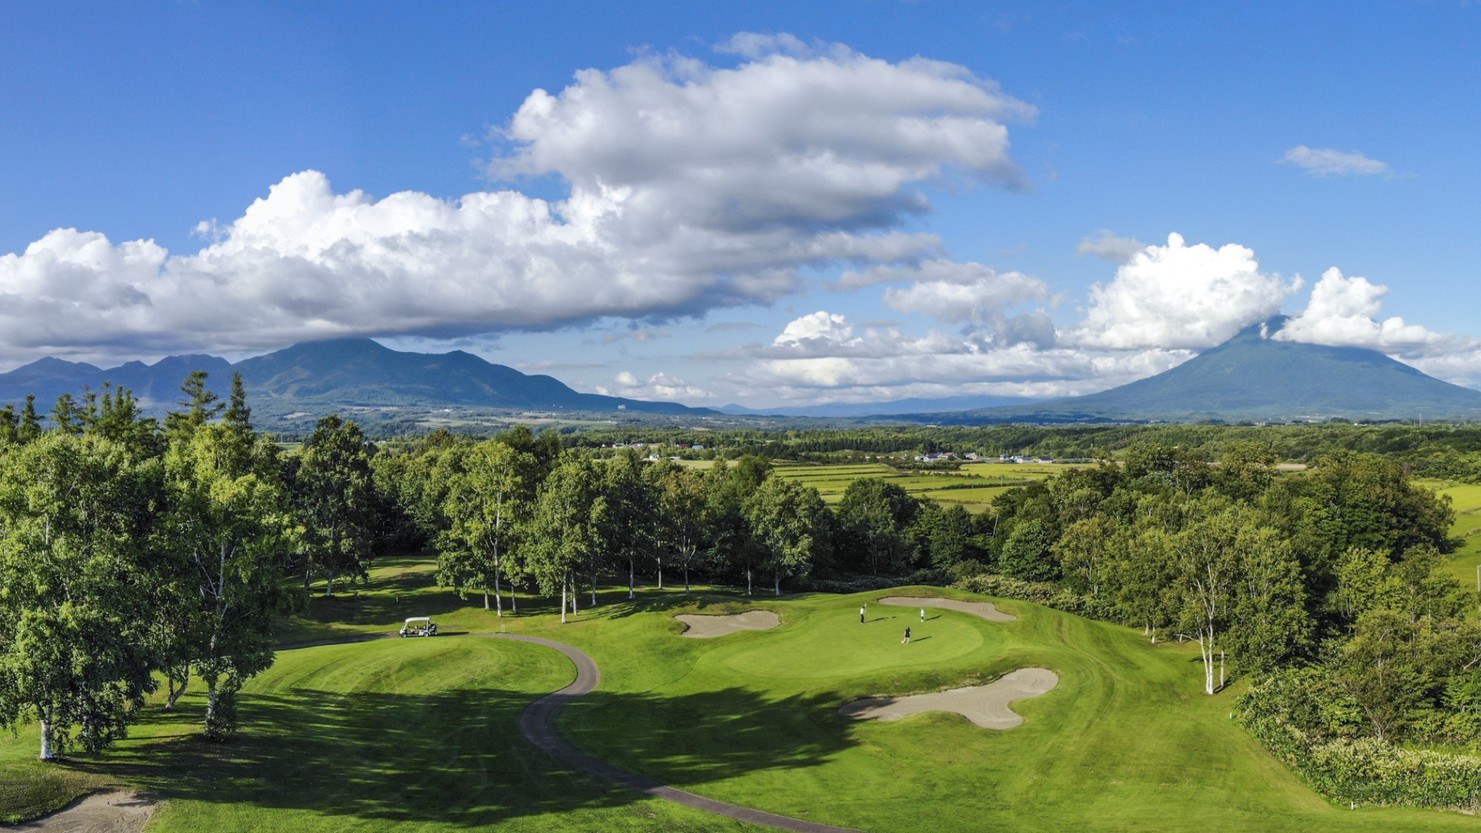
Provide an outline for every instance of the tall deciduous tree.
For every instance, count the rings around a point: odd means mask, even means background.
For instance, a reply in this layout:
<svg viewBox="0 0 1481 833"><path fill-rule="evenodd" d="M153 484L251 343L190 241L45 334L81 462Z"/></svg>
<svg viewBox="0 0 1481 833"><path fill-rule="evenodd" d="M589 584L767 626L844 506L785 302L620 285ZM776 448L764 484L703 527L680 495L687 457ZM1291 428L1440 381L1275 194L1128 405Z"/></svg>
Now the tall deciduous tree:
<svg viewBox="0 0 1481 833"><path fill-rule="evenodd" d="M745 576L747 596L753 593L753 572L763 555L745 515L746 502L770 476L770 465L758 458L747 456L732 464L720 460L705 475L706 503L704 513L704 524L709 536L711 554L715 563L724 565Z"/></svg>
<svg viewBox="0 0 1481 833"><path fill-rule="evenodd" d="M449 526L440 539L442 543L438 567L438 581L462 592L471 585L482 589L485 610L489 609L489 590L493 589L494 607L499 617L503 615L502 580L518 571L518 562L513 556L514 531L528 513L534 493L525 476L534 464L533 458L499 441L485 441L469 449L462 459L462 470L450 480L444 507Z"/></svg>
<svg viewBox="0 0 1481 833"><path fill-rule="evenodd" d="M144 631L148 610L142 544L148 537L148 509L158 490L158 466L131 460L124 447L99 437L51 432L7 454L0 467L0 640L0 724L11 726L34 717L41 725L41 759L51 760L75 746L93 752L125 734L128 723L154 685Z"/></svg>
<svg viewBox="0 0 1481 833"><path fill-rule="evenodd" d="M304 530L303 538L309 567L318 567L327 577L325 596L332 595L334 580L340 576L363 577L367 575L374 545L376 496L370 461L373 448L356 424L333 415L320 420L303 448L294 483L294 496ZM311 577L305 572L306 589Z"/></svg>
<svg viewBox="0 0 1481 833"><path fill-rule="evenodd" d="M1117 532L1116 526L1111 519L1103 515L1096 515L1069 524L1053 548L1061 565L1067 585L1078 592L1089 594L1096 599L1100 598L1110 559L1110 546Z"/></svg>
<svg viewBox="0 0 1481 833"><path fill-rule="evenodd" d="M817 490L790 480L773 477L766 480L745 505L745 514L752 530L752 535L763 553L762 567L773 575L775 595L780 595L780 583L785 578L807 576L814 560L824 554L828 545L827 534L827 510Z"/></svg>
<svg viewBox="0 0 1481 833"><path fill-rule="evenodd" d="M649 556L655 550L657 504L648 480L642 476L642 463L635 451L630 449L606 463L601 479L602 507L599 529L606 553L619 563L625 561L629 569L629 599L635 598L635 574L638 560ZM593 582L593 604L595 604L595 582Z"/></svg>
<svg viewBox="0 0 1481 833"><path fill-rule="evenodd" d="M1175 598L1173 544L1172 536L1159 526L1139 530L1122 530L1108 544L1110 558L1108 574L1113 588L1113 604L1124 620L1133 625L1140 624L1151 643L1156 644L1159 631L1175 622L1177 602Z"/></svg>
<svg viewBox="0 0 1481 833"><path fill-rule="evenodd" d="M842 552L864 563L847 566L860 567L866 565L871 574L896 573L908 568L914 561L917 554L912 532L920 511L920 503L898 485L879 478L863 478L849 483L836 509L840 534L844 542Z"/></svg>
<svg viewBox="0 0 1481 833"><path fill-rule="evenodd" d="M566 623L568 597L571 611L575 612L575 571L600 551L601 541L594 516L594 509L600 501L598 474L589 461L575 457L565 459L554 468L539 489L533 512L527 523L528 563L541 592L547 595L561 594L561 622Z"/></svg>
<svg viewBox="0 0 1481 833"><path fill-rule="evenodd" d="M162 546L176 557L175 603L184 605L171 638L174 657L189 664L169 669L173 697L185 687L181 672L193 669L206 685L207 701L205 732L211 739L223 739L235 732L235 697L243 682L273 663L270 634L271 614L281 606L281 573L294 531L287 494L280 479L276 445L254 437L248 424L230 421L197 429L191 436L174 438L166 454L167 509L162 524Z"/></svg>
<svg viewBox="0 0 1481 833"><path fill-rule="evenodd" d="M685 591L690 592L690 569L695 566L705 532L703 517L706 499L704 479L694 471L669 461L648 468L645 473L656 496L658 508L658 587L663 588L663 552L672 552L683 572Z"/></svg>

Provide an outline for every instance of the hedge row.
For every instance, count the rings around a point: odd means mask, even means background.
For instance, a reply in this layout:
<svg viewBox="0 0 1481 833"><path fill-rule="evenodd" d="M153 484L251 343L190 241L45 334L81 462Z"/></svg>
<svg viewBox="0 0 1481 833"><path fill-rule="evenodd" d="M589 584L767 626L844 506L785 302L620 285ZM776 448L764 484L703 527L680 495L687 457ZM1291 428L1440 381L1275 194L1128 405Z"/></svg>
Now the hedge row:
<svg viewBox="0 0 1481 833"><path fill-rule="evenodd" d="M1251 688L1236 704L1237 715L1246 729L1317 791L1335 800L1367 804L1401 805L1481 811L1481 758L1469 755L1400 747L1376 738L1342 736L1353 720L1348 713L1356 707L1332 692L1318 669L1289 669Z"/></svg>
<svg viewBox="0 0 1481 833"><path fill-rule="evenodd" d="M1069 591L1053 583L1027 581L996 574L978 574L958 581L952 586L967 591L987 595L1033 602L1065 612L1100 619L1110 619L1104 605L1094 598Z"/></svg>
<svg viewBox="0 0 1481 833"><path fill-rule="evenodd" d="M1401 748L1375 738L1311 740L1304 732L1276 718L1242 721L1249 732L1307 781L1312 788L1333 799L1380 805L1401 805L1458 809L1471 812L1481 811L1481 757L1435 751Z"/></svg>

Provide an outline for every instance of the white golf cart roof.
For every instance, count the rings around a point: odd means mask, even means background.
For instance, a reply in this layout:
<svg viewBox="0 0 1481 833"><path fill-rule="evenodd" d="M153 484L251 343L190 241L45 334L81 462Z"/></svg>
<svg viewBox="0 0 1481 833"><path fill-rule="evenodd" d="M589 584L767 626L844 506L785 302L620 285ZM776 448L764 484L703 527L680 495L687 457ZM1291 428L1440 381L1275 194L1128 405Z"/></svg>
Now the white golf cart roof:
<svg viewBox="0 0 1481 833"><path fill-rule="evenodd" d="M430 617L413 617L405 619L405 625L410 625L414 623L430 623Z"/></svg>

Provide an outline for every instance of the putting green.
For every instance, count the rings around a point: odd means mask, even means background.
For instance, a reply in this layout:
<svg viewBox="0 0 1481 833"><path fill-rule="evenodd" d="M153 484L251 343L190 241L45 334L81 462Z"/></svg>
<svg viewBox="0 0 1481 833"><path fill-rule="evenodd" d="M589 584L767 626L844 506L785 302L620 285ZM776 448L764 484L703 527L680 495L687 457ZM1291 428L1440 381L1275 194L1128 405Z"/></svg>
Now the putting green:
<svg viewBox="0 0 1481 833"><path fill-rule="evenodd" d="M983 650L990 642L1000 645L1002 640L988 637L988 628L976 624L962 614L942 615L937 611L924 623L919 621L915 611L876 607L862 626L855 615L810 615L791 629L749 640L743 648L725 658L726 666L744 676L817 680L866 674L888 669L930 668ZM901 644L905 627L912 628L912 644Z"/></svg>

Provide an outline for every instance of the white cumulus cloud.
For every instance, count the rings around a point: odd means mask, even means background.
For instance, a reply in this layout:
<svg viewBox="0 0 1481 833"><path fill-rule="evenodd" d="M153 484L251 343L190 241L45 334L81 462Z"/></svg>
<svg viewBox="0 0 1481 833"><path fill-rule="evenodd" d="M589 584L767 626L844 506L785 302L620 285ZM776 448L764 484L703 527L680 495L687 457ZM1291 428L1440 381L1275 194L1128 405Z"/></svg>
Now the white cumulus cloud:
<svg viewBox="0 0 1481 833"><path fill-rule="evenodd" d="M1287 282L1278 276L1261 272L1252 250L1233 243L1216 249L1205 244L1188 245L1178 233L1169 235L1167 246L1146 246L1118 269L1112 282L1092 287L1086 319L1060 337L1084 347L1121 350L1154 348L1201 349L1221 344L1244 327L1278 313L1283 301L1301 286L1299 277Z"/></svg>
<svg viewBox="0 0 1481 833"><path fill-rule="evenodd" d="M98 345L154 327L157 314L148 292L167 259L167 252L152 241L134 241L115 246L103 234L58 228L29 245L24 252L0 255L0 341L24 352L29 348L43 350L54 344Z"/></svg>
<svg viewBox="0 0 1481 833"><path fill-rule="evenodd" d="M1338 346L1355 346L1395 353L1410 353L1432 347L1457 347L1459 339L1431 331L1421 326L1407 324L1398 316L1378 320L1382 305L1381 298L1389 291L1387 286L1375 284L1360 276L1346 277L1335 267L1327 270L1313 288L1307 307L1287 322L1273 337L1282 340Z"/></svg>

